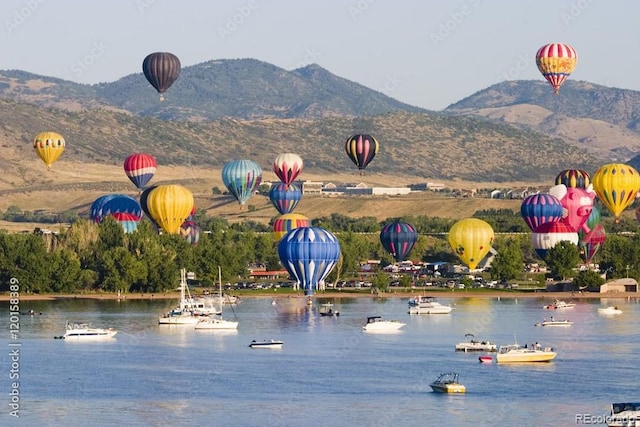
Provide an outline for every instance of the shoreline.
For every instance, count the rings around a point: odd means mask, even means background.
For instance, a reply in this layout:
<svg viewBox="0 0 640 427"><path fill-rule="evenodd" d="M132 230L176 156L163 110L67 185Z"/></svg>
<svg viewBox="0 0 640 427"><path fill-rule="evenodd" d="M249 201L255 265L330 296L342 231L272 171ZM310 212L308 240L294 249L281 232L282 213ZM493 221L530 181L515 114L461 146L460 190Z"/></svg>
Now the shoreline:
<svg viewBox="0 0 640 427"><path fill-rule="evenodd" d="M428 294L437 298L479 298L483 299L504 298L510 299L525 298L534 298L554 300L559 299L600 299L604 298L631 299L640 299L640 292L616 293L602 293L588 292L584 293L572 292L547 292L481 291L429 291L422 289L415 289L410 291L399 291L377 294L367 293L331 291L327 292L316 292L311 298L333 299L340 298L408 298L418 295ZM180 292L169 292L156 294L146 293L114 294L108 293L84 294L28 294L19 296L19 301L42 301L75 299L108 300L176 300L180 298ZM243 293L237 294L229 293L238 296L242 299L259 298L284 299L307 298L303 293L282 293L256 292L255 294ZM8 293L2 293L0 297L0 301L10 301L11 297Z"/></svg>

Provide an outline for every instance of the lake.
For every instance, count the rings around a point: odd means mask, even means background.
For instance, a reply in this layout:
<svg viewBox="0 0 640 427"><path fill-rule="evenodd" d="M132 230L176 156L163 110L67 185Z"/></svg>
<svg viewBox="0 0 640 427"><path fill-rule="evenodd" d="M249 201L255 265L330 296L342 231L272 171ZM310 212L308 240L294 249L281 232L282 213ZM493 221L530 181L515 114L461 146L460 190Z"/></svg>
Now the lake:
<svg viewBox="0 0 640 427"><path fill-rule="evenodd" d="M11 341L8 329L2 338L6 404L0 425L119 426L209 425L214 426L479 426L575 426L577 414L603 418L613 401L639 401L637 368L640 364L640 307L636 300L613 299L579 301L574 308L552 311L541 308L551 300L539 298L506 299L474 298L440 299L456 308L448 315L407 315L407 299L344 298L331 300L340 317L320 317L318 305L329 300L317 297L313 307L306 307L304 298L277 299L275 306L269 298L247 299L232 309L225 305L224 318L238 317L239 326L236 332L198 331L189 326L156 324L158 316L175 304L168 300L91 300L23 301L20 308L42 314L20 316L20 339ZM552 363L517 365L479 364L477 353L454 352L454 346L469 334L501 344L538 342L559 352ZM113 327L119 331L115 339L101 342L77 343L53 338L63 334L66 320L89 322L98 327ZM428 384L447 371L458 372L468 392L463 395L433 394ZM398 334L371 334L361 331L367 317L376 314L408 323ZM19 418L9 416L11 352L19 342ZM281 350L249 349L251 339L283 339L284 345ZM535 327L535 323L551 316L575 322L571 327ZM616 304L624 313L613 318L597 314L597 308Z"/></svg>

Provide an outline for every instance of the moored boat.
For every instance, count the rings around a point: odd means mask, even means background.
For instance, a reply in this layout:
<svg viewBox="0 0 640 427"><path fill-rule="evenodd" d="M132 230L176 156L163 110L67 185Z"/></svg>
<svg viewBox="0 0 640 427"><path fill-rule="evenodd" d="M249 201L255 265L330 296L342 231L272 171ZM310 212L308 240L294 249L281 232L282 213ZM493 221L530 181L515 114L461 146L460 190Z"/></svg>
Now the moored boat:
<svg viewBox="0 0 640 427"><path fill-rule="evenodd" d="M66 321L66 330L64 335L56 338L61 338L67 340L77 340L81 341L86 340L96 340L113 338L117 333L117 331L111 328L106 329L94 327L88 323L77 323Z"/></svg>
<svg viewBox="0 0 640 427"><path fill-rule="evenodd" d="M363 330L367 332L388 332L397 331L401 328L407 324L400 322L396 320L385 320L380 316L371 316L367 318L367 323L363 326Z"/></svg>
<svg viewBox="0 0 640 427"><path fill-rule="evenodd" d="M538 343L533 344L529 347L527 346L523 347L516 343L510 345L500 346L496 358L496 363L517 363L540 362L549 362L555 358L557 354L551 347L542 348Z"/></svg>
<svg viewBox="0 0 640 427"><path fill-rule="evenodd" d="M466 352L471 351L480 351L493 352L497 351L497 345L489 341L483 340L484 341L476 340L473 334L467 334L464 336L469 338L469 341L456 344L455 349L457 351L462 351Z"/></svg>
<svg viewBox="0 0 640 427"><path fill-rule="evenodd" d="M459 373L448 372L450 373L443 373L433 382L430 385L434 392L447 393L466 393L466 387L459 383Z"/></svg>
<svg viewBox="0 0 640 427"><path fill-rule="evenodd" d="M547 305L543 306L543 308L548 309L562 309L571 308L575 307L575 303L565 302L566 301L556 299L552 304Z"/></svg>
<svg viewBox="0 0 640 427"><path fill-rule="evenodd" d="M326 303L321 305L318 311L321 316L326 316L330 317L335 316L339 316L340 314L338 311L334 310L334 305L331 303Z"/></svg>
<svg viewBox="0 0 640 427"><path fill-rule="evenodd" d="M610 415L607 420L607 426L612 427L627 427L640 426L640 402L634 402L632 403L612 403Z"/></svg>
<svg viewBox="0 0 640 427"><path fill-rule="evenodd" d="M429 296L417 296L412 298L408 302L409 310L409 314L447 314L451 312L453 308L449 305L440 304L435 297Z"/></svg>
<svg viewBox="0 0 640 427"><path fill-rule="evenodd" d="M219 304L219 308L220 314L218 315L201 317L199 321L195 325L195 330L222 330L237 329L238 325L238 322L234 320L226 320L222 318L222 302L220 299ZM220 294L222 294L221 269L222 268L218 267L219 275L219 282Z"/></svg>
<svg viewBox="0 0 640 427"><path fill-rule="evenodd" d="M283 344L283 341L279 340L275 340L271 339L272 340L265 340L261 341L253 340L249 345L249 347L254 348L277 349L282 348Z"/></svg>
<svg viewBox="0 0 640 427"><path fill-rule="evenodd" d="M177 306L168 312L159 317L158 324L183 325L194 325L198 323L202 317L207 315L209 313L197 309L198 306L190 294L186 279L186 269L181 269L180 294L180 299ZM215 313L219 312L217 308L211 307L211 312Z"/></svg>
<svg viewBox="0 0 640 427"><path fill-rule="evenodd" d="M535 326L569 326L573 325L573 322L569 320L565 319L561 320L557 320L552 317L551 316L550 320L545 319L541 322L535 324Z"/></svg>
<svg viewBox="0 0 640 427"><path fill-rule="evenodd" d="M485 363L490 364L488 363L493 363L493 358L492 356L484 355L483 356L479 356L479 359L480 363Z"/></svg>

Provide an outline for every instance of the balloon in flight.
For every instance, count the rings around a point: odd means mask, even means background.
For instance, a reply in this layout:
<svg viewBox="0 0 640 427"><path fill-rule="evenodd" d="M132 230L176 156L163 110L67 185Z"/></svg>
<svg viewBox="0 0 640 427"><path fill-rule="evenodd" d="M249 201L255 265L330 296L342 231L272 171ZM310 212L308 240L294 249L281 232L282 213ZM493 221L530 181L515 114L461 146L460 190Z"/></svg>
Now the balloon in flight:
<svg viewBox="0 0 640 427"><path fill-rule="evenodd" d="M379 143L373 136L364 134L355 134L348 138L345 143L345 151L349 157L362 173L367 166L373 159L378 152L379 148Z"/></svg>
<svg viewBox="0 0 640 427"><path fill-rule="evenodd" d="M580 252L580 256L586 264L589 264L593 258L601 248L606 239L606 234L601 224L597 224L593 230L580 238L578 245Z"/></svg>
<svg viewBox="0 0 640 427"><path fill-rule="evenodd" d="M309 227L311 224L309 220L306 216L300 214L290 213L282 215L275 220L273 225L274 237L276 242L280 241L282 237L292 230L301 227Z"/></svg>
<svg viewBox="0 0 640 427"><path fill-rule="evenodd" d="M178 57L173 54L166 52L155 52L145 57L143 61L142 68L144 74L149 83L161 94L160 100L164 100L163 95L179 76L181 69L181 65Z"/></svg>
<svg viewBox="0 0 640 427"><path fill-rule="evenodd" d="M552 248L562 241L567 241L577 246L579 239L578 234L573 227L561 221L545 223L537 227L532 234L532 245L536 252L543 260L546 258L548 250Z"/></svg>
<svg viewBox="0 0 640 427"><path fill-rule="evenodd" d="M241 206L250 198L260 185L262 180L262 170L258 164L250 160L235 160L224 164L222 171L222 180L228 190L238 201Z"/></svg>
<svg viewBox="0 0 640 427"><path fill-rule="evenodd" d="M416 228L412 225L408 223L397 221L385 225L380 232L380 240L385 250L391 254L397 262L405 260L408 256L418 239L418 234Z"/></svg>
<svg viewBox="0 0 640 427"><path fill-rule="evenodd" d="M549 194L543 193L529 195L524 199L521 205L521 215L526 223L532 231L541 224L548 222L554 222L558 221L562 218L563 208L559 200L555 197Z"/></svg>
<svg viewBox="0 0 640 427"><path fill-rule="evenodd" d="M146 201L147 209L156 223L166 232L170 234L175 234L179 233L180 227L190 215L194 205L194 201L192 193L186 188L180 185L160 185L153 189L147 196Z"/></svg>
<svg viewBox="0 0 640 427"><path fill-rule="evenodd" d="M279 184L273 184L269 193L269 198L273 205L278 211L281 214L291 213L298 204L302 196L301 190L294 184L277 183Z"/></svg>
<svg viewBox="0 0 640 427"><path fill-rule="evenodd" d="M467 218L459 221L454 224L449 231L448 240L453 250L468 267L471 270L475 269L478 264L487 254L490 251L494 237L494 232L490 224L482 220L475 218Z"/></svg>
<svg viewBox="0 0 640 427"><path fill-rule="evenodd" d="M188 243L194 246L198 244L200 237L200 229L196 222L192 220L188 220L181 224L180 228L179 233Z"/></svg>
<svg viewBox="0 0 640 427"><path fill-rule="evenodd" d="M640 189L640 177L636 169L626 164L618 163L612 163L601 166L595 173L592 178L593 184L593 188L602 202L614 216L617 223L618 221L621 214L634 200Z"/></svg>
<svg viewBox="0 0 640 427"><path fill-rule="evenodd" d="M156 171L157 165L155 157L142 153L134 153L127 157L124 162L124 171L134 185L139 189L143 189L146 185L153 177Z"/></svg>
<svg viewBox="0 0 640 427"><path fill-rule="evenodd" d="M589 173L583 170L579 169L569 169L561 171L556 177L555 182L556 185L560 184L564 184L567 188L579 188L586 189L591 183L591 179Z"/></svg>
<svg viewBox="0 0 640 427"><path fill-rule="evenodd" d="M60 134L53 132L43 132L36 135L33 143L33 147L36 153L46 165L49 170L53 164L60 156L64 152L65 146L65 140Z"/></svg>
<svg viewBox="0 0 640 427"><path fill-rule="evenodd" d="M294 153L284 153L277 156L273 164L273 170L276 175L284 184L289 185L293 183L301 172L304 166L302 158L298 155Z"/></svg>
<svg viewBox="0 0 640 427"><path fill-rule="evenodd" d="M558 94L560 87L566 79L574 70L576 66L578 58L576 50L572 47L566 44L560 43L553 43L542 46L537 52L536 57L536 63L539 70L545 78L552 86L554 90L554 94Z"/></svg>

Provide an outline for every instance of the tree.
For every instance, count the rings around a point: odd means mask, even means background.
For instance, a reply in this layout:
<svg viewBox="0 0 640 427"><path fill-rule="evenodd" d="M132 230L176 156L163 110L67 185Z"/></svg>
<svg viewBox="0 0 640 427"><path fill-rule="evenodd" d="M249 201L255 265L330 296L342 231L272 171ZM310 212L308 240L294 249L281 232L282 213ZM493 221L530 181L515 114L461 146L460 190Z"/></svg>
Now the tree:
<svg viewBox="0 0 640 427"><path fill-rule="evenodd" d="M506 281L514 279L522 272L523 266L523 258L518 239L510 238L511 239L500 240L496 240L496 250L498 253L492 260L490 268L490 275L493 280Z"/></svg>
<svg viewBox="0 0 640 427"><path fill-rule="evenodd" d="M380 292L387 292L389 285L389 278L387 274L383 272L379 272L372 276L372 288Z"/></svg>
<svg viewBox="0 0 640 427"><path fill-rule="evenodd" d="M582 271L574 278L573 283L575 289L586 289L590 291L599 291L600 287L605 281L601 276L601 275L592 270L588 270L586 271Z"/></svg>
<svg viewBox="0 0 640 427"><path fill-rule="evenodd" d="M573 275L573 270L577 265L581 263L580 253L578 247L574 244L568 241L561 241L547 251L545 259L551 273L555 277L562 277L563 281L568 276Z"/></svg>

